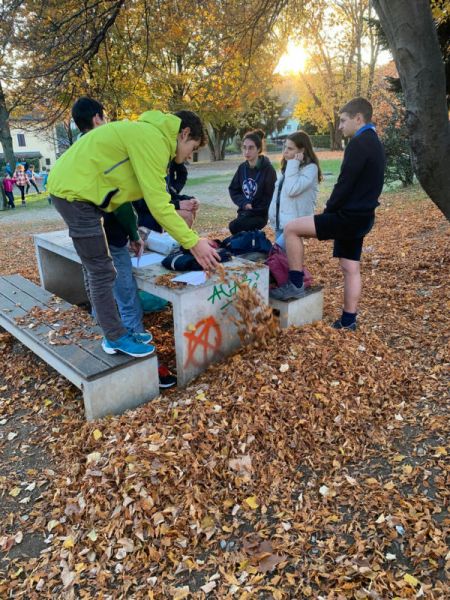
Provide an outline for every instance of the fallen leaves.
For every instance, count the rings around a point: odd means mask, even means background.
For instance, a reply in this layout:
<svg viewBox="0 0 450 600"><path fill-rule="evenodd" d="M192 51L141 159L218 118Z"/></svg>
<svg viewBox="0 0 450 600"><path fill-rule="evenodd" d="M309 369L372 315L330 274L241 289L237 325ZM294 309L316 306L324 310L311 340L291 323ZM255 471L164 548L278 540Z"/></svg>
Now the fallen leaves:
<svg viewBox="0 0 450 600"><path fill-rule="evenodd" d="M378 264L365 260L365 290L360 329L355 336L339 334L323 323L266 337L210 369L189 388L176 391L137 410L92 424L84 423L76 390L35 361L30 370L30 356L5 334L0 334L0 348L7 368L0 381L0 419L3 449L11 449L11 461L26 455L29 440L13 419L17 408L28 410L38 425L30 436L34 444L43 432L55 465L41 488L42 468L0 479L0 492L8 511L0 530L0 548L10 559L6 580L0 578L0 596L53 598L78 593L80 597L191 598L329 598L343 599L428 598L436 600L449 596L445 573L450 560L446 539L450 522L444 508L449 502L447 452L448 416L444 398L444 289L441 285L445 234L434 214L430 236L421 240L421 211L411 203L402 213L385 208L371 238ZM333 280L340 281L326 245L311 242L314 275L327 285L327 323L340 307L340 292L334 293ZM163 344L164 357L174 356L169 313L150 317ZM28 532L40 536L46 550L31 559L12 556L26 545ZM416 280L432 294L418 298ZM34 512L32 494L44 496ZM433 328L423 317L432 312Z"/></svg>

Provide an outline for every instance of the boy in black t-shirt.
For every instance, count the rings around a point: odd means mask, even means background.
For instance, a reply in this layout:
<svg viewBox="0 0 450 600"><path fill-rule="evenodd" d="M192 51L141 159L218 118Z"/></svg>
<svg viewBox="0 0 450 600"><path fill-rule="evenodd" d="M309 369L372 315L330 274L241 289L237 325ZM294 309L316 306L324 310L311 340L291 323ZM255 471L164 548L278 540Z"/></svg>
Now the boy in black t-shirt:
<svg viewBox="0 0 450 600"><path fill-rule="evenodd" d="M356 329L357 308L361 293L360 260L364 237L373 227L378 199L383 188L385 159L383 147L371 122L372 116L372 106L365 98L353 98L341 109L339 128L345 137L351 138L346 148L338 180L322 214L295 219L286 226L284 233L289 264L289 280L285 285L271 291L271 297L282 300L304 297L303 272L303 260L304 256L303 237L312 237L321 240L334 239L333 256L339 258L344 277L344 306L342 315L332 326L337 329Z"/></svg>

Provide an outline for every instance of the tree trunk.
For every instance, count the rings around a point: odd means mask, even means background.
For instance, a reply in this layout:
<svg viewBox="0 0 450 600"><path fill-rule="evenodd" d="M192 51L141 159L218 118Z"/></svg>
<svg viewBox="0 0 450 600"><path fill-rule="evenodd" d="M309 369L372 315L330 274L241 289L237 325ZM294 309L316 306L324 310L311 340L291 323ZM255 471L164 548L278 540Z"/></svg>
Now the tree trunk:
<svg viewBox="0 0 450 600"><path fill-rule="evenodd" d="M328 124L328 127L330 135L330 150L342 150L342 134L338 127L339 125L339 114L335 114L334 121L330 121Z"/></svg>
<svg viewBox="0 0 450 600"><path fill-rule="evenodd" d="M223 137L221 133L220 129L215 128L211 123L207 123L206 126L208 137L208 145L212 161L217 161L224 160L225 143L226 141Z"/></svg>
<svg viewBox="0 0 450 600"><path fill-rule="evenodd" d="M0 142L2 146L5 162L9 164L13 172L16 164L9 122L9 112L6 105L6 100L1 82L0 80ZM2 192L0 200L2 210L6 205L6 197L3 190L3 185L2 188Z"/></svg>
<svg viewBox="0 0 450 600"><path fill-rule="evenodd" d="M410 140L414 170L420 183L425 191L446 217L450 221L450 170L447 165L450 154L450 127L446 103L446 93L444 65L428 0L373 0L374 4L394 58L400 78L406 106L406 119Z"/></svg>

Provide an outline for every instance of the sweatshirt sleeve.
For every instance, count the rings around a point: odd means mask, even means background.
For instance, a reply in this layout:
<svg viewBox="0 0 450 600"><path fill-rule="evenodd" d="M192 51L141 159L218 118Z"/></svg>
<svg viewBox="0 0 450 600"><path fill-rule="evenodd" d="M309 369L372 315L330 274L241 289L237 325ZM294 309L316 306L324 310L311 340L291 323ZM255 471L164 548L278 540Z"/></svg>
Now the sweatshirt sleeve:
<svg viewBox="0 0 450 600"><path fill-rule="evenodd" d="M139 235L137 223L137 216L135 212L131 203L124 203L118 208L113 213L119 223L132 241L138 241L140 236Z"/></svg>
<svg viewBox="0 0 450 600"><path fill-rule="evenodd" d="M164 141L159 139L155 140L149 135L144 138L133 139L127 140L127 149L129 158L143 194L144 200L156 221L184 248L189 249L196 245L199 239L198 234L189 228L185 221L177 214L174 205L170 202L171 198L166 189L166 170L170 155Z"/></svg>
<svg viewBox="0 0 450 600"><path fill-rule="evenodd" d="M187 180L188 173L185 165L181 163L176 163L175 161L171 161L169 169L169 186L170 190L174 190L174 194L180 195L181 191L185 185Z"/></svg>
<svg viewBox="0 0 450 600"><path fill-rule="evenodd" d="M239 168L238 168L229 186L229 193L232 200L238 207L238 208L243 209L244 207L249 201L242 192L242 188L240 182L239 172Z"/></svg>
<svg viewBox="0 0 450 600"><path fill-rule="evenodd" d="M330 197L326 204L324 212L335 212L344 206L346 201L354 187L356 179L364 167L366 160L366 154L362 145L357 142L357 140L352 140L347 147L345 152L343 161L338 179L333 189Z"/></svg>
<svg viewBox="0 0 450 600"><path fill-rule="evenodd" d="M316 164L311 163L301 168L299 161L295 159L290 159L287 163L285 174L284 186L286 194L290 197L296 197L302 194L303 192L317 183L318 171Z"/></svg>
<svg viewBox="0 0 450 600"><path fill-rule="evenodd" d="M260 201L257 208L260 209L268 210L273 197L275 185L277 177L274 167L271 164L268 168L268 171L264 181L263 193Z"/></svg>

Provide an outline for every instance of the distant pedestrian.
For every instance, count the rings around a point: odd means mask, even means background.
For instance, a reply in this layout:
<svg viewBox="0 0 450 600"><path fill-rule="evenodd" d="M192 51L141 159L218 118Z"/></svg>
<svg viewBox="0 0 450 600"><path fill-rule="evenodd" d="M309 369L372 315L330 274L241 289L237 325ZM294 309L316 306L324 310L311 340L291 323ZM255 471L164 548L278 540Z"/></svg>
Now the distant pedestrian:
<svg viewBox="0 0 450 600"><path fill-rule="evenodd" d="M29 181L27 175L26 175L24 166L22 164L18 164L15 171L14 176L16 186L19 188L21 195L22 205L26 205L25 193L25 189Z"/></svg>
<svg viewBox="0 0 450 600"><path fill-rule="evenodd" d="M35 189L38 194L40 194L41 193L36 183L35 173L34 169L34 165L30 165L28 169L26 170L26 174L28 178L29 181L26 188L26 194L28 194L31 184Z"/></svg>
<svg viewBox="0 0 450 600"><path fill-rule="evenodd" d="M5 193L5 194L8 199L8 206L12 209L16 208L15 207L13 189L14 184L15 180L9 173L5 173L7 174L3 180L3 186Z"/></svg>

